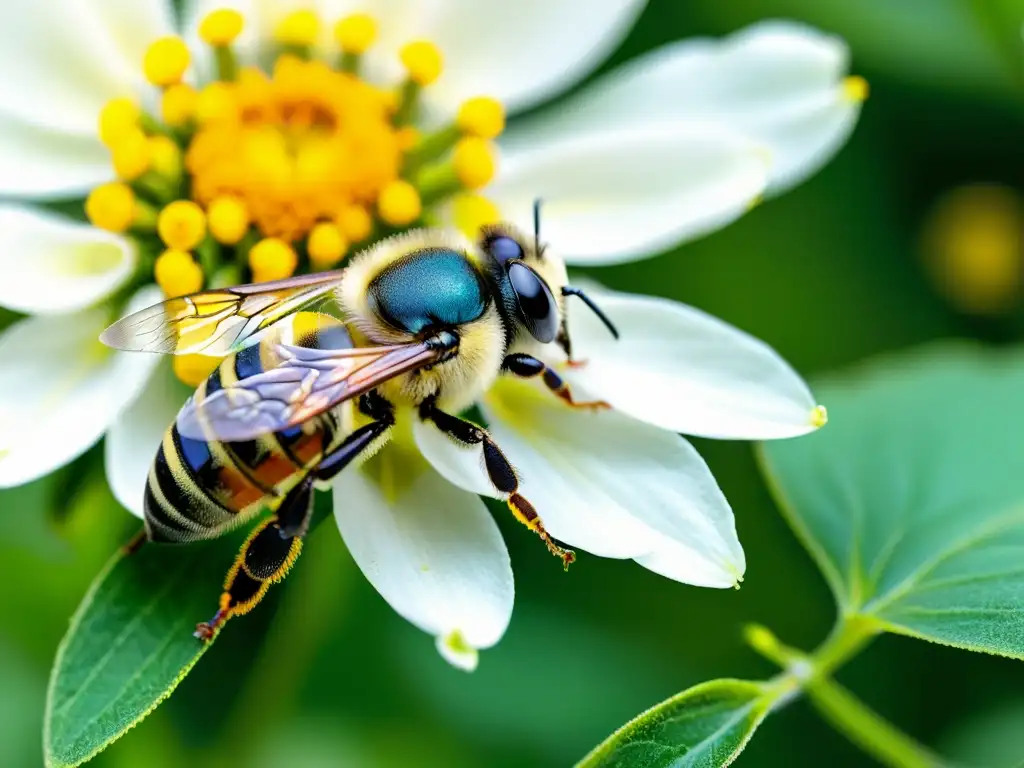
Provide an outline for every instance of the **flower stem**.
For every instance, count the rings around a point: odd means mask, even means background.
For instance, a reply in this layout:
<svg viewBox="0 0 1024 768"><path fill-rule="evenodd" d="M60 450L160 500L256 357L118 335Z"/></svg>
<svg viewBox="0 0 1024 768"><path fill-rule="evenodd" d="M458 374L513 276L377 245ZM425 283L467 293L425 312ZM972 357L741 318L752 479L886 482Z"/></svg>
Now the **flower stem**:
<svg viewBox="0 0 1024 768"><path fill-rule="evenodd" d="M842 617L829 637L813 652L809 654L781 643L769 629L759 625L750 625L744 629L746 640L753 649L786 670L783 677L793 681L798 689L803 691L827 721L863 750L885 765L895 768L936 768L943 765L940 759L867 707L848 691L831 679L833 672L860 652L881 631L876 622L868 617L852 615ZM790 698L784 697L779 704Z"/></svg>

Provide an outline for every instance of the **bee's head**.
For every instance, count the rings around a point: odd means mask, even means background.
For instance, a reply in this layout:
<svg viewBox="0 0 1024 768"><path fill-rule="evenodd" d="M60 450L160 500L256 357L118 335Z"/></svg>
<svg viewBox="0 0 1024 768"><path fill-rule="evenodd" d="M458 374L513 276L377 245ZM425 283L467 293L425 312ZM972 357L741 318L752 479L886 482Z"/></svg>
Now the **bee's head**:
<svg viewBox="0 0 1024 768"><path fill-rule="evenodd" d="M569 287L565 262L540 242L540 199L534 202L534 232L532 238L526 238L511 225L501 224L484 227L481 234L480 247L489 262L489 270L498 287L508 315L528 332L537 342L548 343L555 340L563 323L564 313L564 296L582 294L580 290ZM600 315L613 334L617 336L615 329L590 300L583 296L587 304Z"/></svg>

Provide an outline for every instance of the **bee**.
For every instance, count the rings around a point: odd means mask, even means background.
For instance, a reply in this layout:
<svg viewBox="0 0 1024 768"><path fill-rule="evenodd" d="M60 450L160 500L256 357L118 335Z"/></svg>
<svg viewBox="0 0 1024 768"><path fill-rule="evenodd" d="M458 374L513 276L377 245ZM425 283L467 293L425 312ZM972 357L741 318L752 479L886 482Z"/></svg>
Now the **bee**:
<svg viewBox="0 0 1024 768"><path fill-rule="evenodd" d="M399 414L430 422L458 443L481 447L487 475L516 518L539 536L567 568L576 556L551 538L534 506L521 494L515 469L485 429L459 415L481 397L500 375L540 379L554 395L573 408L607 408L605 402L576 400L563 378L537 354L554 342L573 361L564 301L578 296L618 339L616 327L581 290L568 285L564 261L539 243L539 204L535 204L532 243L508 223L485 227L476 243L444 230L416 230L386 239L357 255L343 269L270 282L207 291L171 299L121 319L102 334L101 340L113 348L171 354L202 354L226 357L187 401L164 436L149 473L144 502L146 537L155 542L184 543L215 538L270 511L247 538L227 575L217 611L210 620L197 625L195 635L205 642L231 617L249 612L294 564L309 526L315 484L326 482L355 461L370 456L386 442ZM291 332L283 318L331 303L341 310L309 330Z"/></svg>

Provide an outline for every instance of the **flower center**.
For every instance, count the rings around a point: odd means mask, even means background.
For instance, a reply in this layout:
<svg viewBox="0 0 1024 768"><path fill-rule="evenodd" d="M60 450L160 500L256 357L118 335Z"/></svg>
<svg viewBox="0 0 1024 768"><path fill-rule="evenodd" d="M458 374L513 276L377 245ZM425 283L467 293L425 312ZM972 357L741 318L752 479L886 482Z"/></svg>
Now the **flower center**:
<svg viewBox="0 0 1024 768"><path fill-rule="evenodd" d="M326 52L321 45L322 20L310 10L297 11L282 19L271 40L256 41L271 54L267 68L241 65L235 51L246 20L235 10L220 9L202 19L198 33L210 55L212 78L188 77L192 55L181 38L169 37L151 43L142 63L146 80L160 91L159 115L149 114L131 99L115 99L99 115L99 135L110 151L115 180L93 189L86 202L86 213L96 226L133 236L141 251L140 271L130 289L154 278L169 297L239 282L268 280L335 267L353 247L407 228L433 222L435 209L452 201L456 223L468 230L498 218L496 208L475 192L488 184L496 171L492 142L505 128L502 105L485 96L468 99L450 124L428 132L418 123L420 96L443 73L443 54L428 40L411 41L395 53L406 73L399 84L375 84L360 77L362 58L377 38L376 22L366 14L350 15L333 25L333 44Z"/></svg>

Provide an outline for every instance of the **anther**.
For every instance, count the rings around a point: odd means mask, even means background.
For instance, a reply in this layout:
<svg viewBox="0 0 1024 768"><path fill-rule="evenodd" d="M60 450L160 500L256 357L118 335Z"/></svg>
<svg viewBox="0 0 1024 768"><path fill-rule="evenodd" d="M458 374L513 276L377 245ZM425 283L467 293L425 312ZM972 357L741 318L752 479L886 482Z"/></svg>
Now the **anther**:
<svg viewBox="0 0 1024 768"><path fill-rule="evenodd" d="M421 87L430 85L440 77L443 69L443 57L437 46L430 42L421 40L406 44L400 51L400 59L408 74L409 79Z"/></svg>
<svg viewBox="0 0 1024 768"><path fill-rule="evenodd" d="M203 279L203 272L190 254L183 251L170 249L163 252L157 259L154 266L154 278L168 298L193 293L202 289Z"/></svg>
<svg viewBox="0 0 1024 768"><path fill-rule="evenodd" d="M198 94L195 109L196 120L201 124L221 120L229 119L236 111L236 105L231 87L223 82L212 82L205 86Z"/></svg>
<svg viewBox="0 0 1024 768"><path fill-rule="evenodd" d="M361 56L373 45L377 37L377 25L373 17L364 13L356 13L341 19L334 25L334 39L344 54L354 57Z"/></svg>
<svg viewBox="0 0 1024 768"><path fill-rule="evenodd" d="M280 44L291 49L296 53L308 50L317 40L320 30L320 19L314 11L307 9L300 9L287 14L279 23L274 33L275 40Z"/></svg>
<svg viewBox="0 0 1024 768"><path fill-rule="evenodd" d="M111 182L92 189L85 201L85 212L90 221L98 228L118 233L127 231L135 220L137 202L133 191L128 185L120 182Z"/></svg>
<svg viewBox="0 0 1024 768"><path fill-rule="evenodd" d="M490 145L486 140L474 137L466 137L457 142L453 154L453 165L456 175L463 187L472 190L480 189L488 184L493 178L496 167L495 157Z"/></svg>
<svg viewBox="0 0 1024 768"><path fill-rule="evenodd" d="M98 129L101 141L109 147L114 145L126 133L137 130L141 113L137 104L128 98L116 98L106 103L100 112Z"/></svg>
<svg viewBox="0 0 1024 768"><path fill-rule="evenodd" d="M173 128L181 127L187 124L195 115L198 97L197 91L189 85L182 83L176 83L166 88L161 95L161 116L165 124Z"/></svg>
<svg viewBox="0 0 1024 768"><path fill-rule="evenodd" d="M179 82L190 64L190 56L187 46L180 38L171 36L159 39L150 45L145 53L143 61L143 70L147 81L154 85L163 87Z"/></svg>
<svg viewBox="0 0 1024 768"><path fill-rule="evenodd" d="M219 242L226 245L233 245L239 242L249 229L250 219L249 213L244 203L235 197L227 196L220 196L212 200L207 209L207 225L212 236Z"/></svg>
<svg viewBox="0 0 1024 768"><path fill-rule="evenodd" d="M297 256L289 244L278 238L265 238L254 245L248 255L249 264L255 282L262 282L287 278L293 274L297 266Z"/></svg>
<svg viewBox="0 0 1024 768"><path fill-rule="evenodd" d="M338 226L331 223L322 222L315 225L308 236L307 248L311 264L315 270L325 270L333 267L339 263L347 250L348 246Z"/></svg>
<svg viewBox="0 0 1024 768"><path fill-rule="evenodd" d="M165 135L156 135L149 138L151 161L150 166L152 171L175 183L180 179L182 170L182 155L181 150L177 143Z"/></svg>
<svg viewBox="0 0 1024 768"><path fill-rule="evenodd" d="M377 203L378 213L385 223L394 226L402 226L410 224L419 218L422 210L422 204L419 193L410 183L402 180L397 180L390 183L381 191Z"/></svg>
<svg viewBox="0 0 1024 768"><path fill-rule="evenodd" d="M111 149L112 164L118 177L127 181L135 180L149 169L151 161L151 148L148 138L142 130L135 128L120 135Z"/></svg>
<svg viewBox="0 0 1024 768"><path fill-rule="evenodd" d="M342 208L335 218L335 222L347 240L351 243L361 242L370 236L372 229L372 218L368 211L361 206L350 205Z"/></svg>
<svg viewBox="0 0 1024 768"><path fill-rule="evenodd" d="M455 226L473 241L478 238L483 227L496 224L501 220L500 212L497 206L489 199L479 194L465 193L455 197L452 203L452 215Z"/></svg>
<svg viewBox="0 0 1024 768"><path fill-rule="evenodd" d="M202 210L196 203L189 200L176 200L163 208L158 215L157 230L159 235L168 248L181 251L189 251L196 247L202 240L206 232L206 218Z"/></svg>
<svg viewBox="0 0 1024 768"><path fill-rule="evenodd" d="M206 15L200 23L198 32L201 39L210 46L219 47L231 45L242 31L244 24L243 15L236 10L230 9L217 9Z"/></svg>
<svg viewBox="0 0 1024 768"><path fill-rule="evenodd" d="M456 125L464 134L484 139L492 139L498 136L503 132L505 125L505 115L503 107L499 101L489 97L474 97L463 102L459 109L456 120Z"/></svg>

